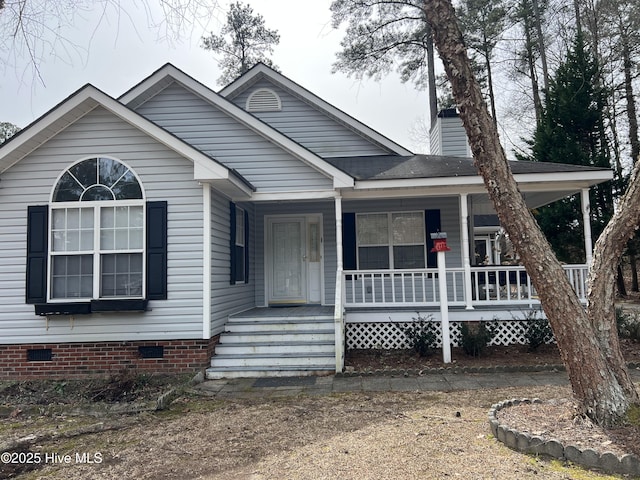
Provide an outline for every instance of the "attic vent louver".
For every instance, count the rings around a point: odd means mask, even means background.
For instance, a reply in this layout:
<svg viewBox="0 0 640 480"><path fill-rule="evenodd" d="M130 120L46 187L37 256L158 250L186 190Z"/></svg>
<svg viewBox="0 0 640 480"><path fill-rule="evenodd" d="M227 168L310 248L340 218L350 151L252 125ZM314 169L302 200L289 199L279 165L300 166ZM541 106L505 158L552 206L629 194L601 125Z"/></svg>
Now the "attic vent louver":
<svg viewBox="0 0 640 480"><path fill-rule="evenodd" d="M246 111L251 112L281 111L282 107L280 97L272 90L264 88L260 88L253 92L248 98L246 104Z"/></svg>

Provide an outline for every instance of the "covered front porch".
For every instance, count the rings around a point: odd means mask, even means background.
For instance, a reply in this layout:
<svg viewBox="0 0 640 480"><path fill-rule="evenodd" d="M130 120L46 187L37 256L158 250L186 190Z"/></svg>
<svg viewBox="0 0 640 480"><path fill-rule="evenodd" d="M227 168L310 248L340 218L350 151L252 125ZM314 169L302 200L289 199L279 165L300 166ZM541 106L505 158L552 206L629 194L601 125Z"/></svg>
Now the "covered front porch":
<svg viewBox="0 0 640 480"><path fill-rule="evenodd" d="M405 324L421 319L432 322L434 331L438 331L438 347L444 347L442 339L449 338L451 346L457 346L461 327L464 322L491 321L496 328L496 335L490 344L499 345L526 344L527 320L545 317L534 287L523 266L489 266L462 268L446 268L446 319L444 323L438 269L404 270L360 270L343 272L339 281L341 288L334 312L336 343L336 370L342 371L344 364L342 345L347 349L387 349L410 348L402 328ZM565 265L566 275L581 301L586 301L587 265Z"/></svg>

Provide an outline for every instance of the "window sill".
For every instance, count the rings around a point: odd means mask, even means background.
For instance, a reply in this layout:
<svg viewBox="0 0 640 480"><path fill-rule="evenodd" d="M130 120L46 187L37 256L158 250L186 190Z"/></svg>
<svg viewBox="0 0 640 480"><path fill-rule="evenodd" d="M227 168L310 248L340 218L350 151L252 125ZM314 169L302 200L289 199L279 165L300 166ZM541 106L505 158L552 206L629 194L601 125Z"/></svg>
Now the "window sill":
<svg viewBox="0 0 640 480"><path fill-rule="evenodd" d="M144 299L126 299L122 300L93 300L89 302L56 303L38 304L35 305L35 311L36 315L44 316L67 315L81 315L102 312L143 312L147 310L148 300Z"/></svg>

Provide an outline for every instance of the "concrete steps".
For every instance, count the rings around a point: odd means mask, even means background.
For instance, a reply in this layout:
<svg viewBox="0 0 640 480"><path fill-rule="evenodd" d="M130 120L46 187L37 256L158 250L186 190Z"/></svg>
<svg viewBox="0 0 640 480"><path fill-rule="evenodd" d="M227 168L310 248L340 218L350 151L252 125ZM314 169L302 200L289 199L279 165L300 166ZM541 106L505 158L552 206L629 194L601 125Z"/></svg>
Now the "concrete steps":
<svg viewBox="0 0 640 480"><path fill-rule="evenodd" d="M216 348L206 375L208 379L279 376L295 376L314 375L335 372L335 340L333 319L332 315L321 315L279 316L271 312L271 316L259 316L243 315L230 318Z"/></svg>

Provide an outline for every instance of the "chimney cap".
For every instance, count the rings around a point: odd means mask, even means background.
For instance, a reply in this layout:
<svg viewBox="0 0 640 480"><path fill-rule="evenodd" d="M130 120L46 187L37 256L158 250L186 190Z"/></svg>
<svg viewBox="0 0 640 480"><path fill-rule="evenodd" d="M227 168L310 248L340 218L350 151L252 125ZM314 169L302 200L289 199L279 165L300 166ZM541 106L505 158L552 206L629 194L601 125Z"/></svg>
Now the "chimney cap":
<svg viewBox="0 0 640 480"><path fill-rule="evenodd" d="M444 109L439 112L437 116L440 118L454 118L459 116L459 115L456 108L454 107L455 108L450 108Z"/></svg>

